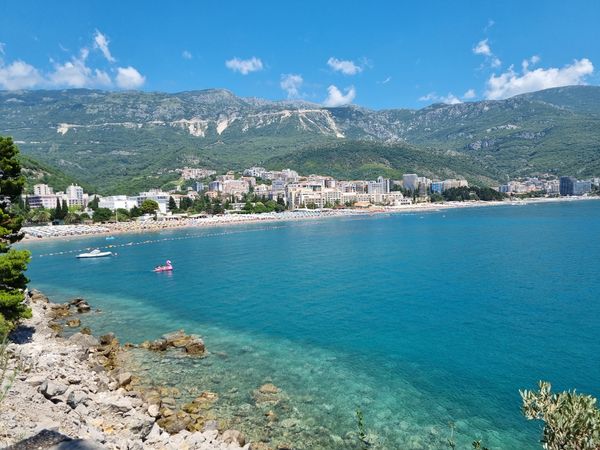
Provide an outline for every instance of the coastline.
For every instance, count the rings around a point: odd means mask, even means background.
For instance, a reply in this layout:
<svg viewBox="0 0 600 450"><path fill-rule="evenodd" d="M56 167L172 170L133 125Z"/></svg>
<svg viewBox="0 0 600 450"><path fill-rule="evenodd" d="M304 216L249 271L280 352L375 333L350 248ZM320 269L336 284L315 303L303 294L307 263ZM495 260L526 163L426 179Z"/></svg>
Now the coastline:
<svg viewBox="0 0 600 450"><path fill-rule="evenodd" d="M25 320L11 336L13 341L7 345L8 371L4 381L7 391L0 414L0 443L7 448L45 448L62 443L75 442L91 449L166 449L195 448L201 450L250 450L252 446L238 430L221 430L217 421L188 422L182 427L184 413L159 392L142 390L137 379L127 370L126 353L112 334L97 338L82 330L67 337L60 337L58 324L70 318L78 323L79 319L68 311L76 308L79 314L88 312L90 307L82 298L67 304L55 304L37 290L28 293L26 302L32 309L32 318ZM171 339L184 339L190 350L184 348L191 356L205 351L202 343L180 333L172 333ZM212 394L203 392L197 400L203 403Z"/></svg>
<svg viewBox="0 0 600 450"><path fill-rule="evenodd" d="M101 224L108 231L96 231L81 233L66 231L62 233L40 237L36 237L26 233L23 243L28 243L52 240L70 240L88 237L109 236L125 234L142 234L177 229L194 228L198 229L245 224L270 223L313 220L336 218L359 217L386 214L399 214L429 212L436 212L446 210L498 206L515 206L535 204L600 200L600 196L574 197L532 198L515 200L454 202L430 203L419 203L394 207L376 207L363 210L355 209L325 210L299 210L280 213L248 214L235 214L192 219L188 218L168 221L127 222ZM59 225L51 227L29 227L34 229L41 228L45 230L58 230Z"/></svg>

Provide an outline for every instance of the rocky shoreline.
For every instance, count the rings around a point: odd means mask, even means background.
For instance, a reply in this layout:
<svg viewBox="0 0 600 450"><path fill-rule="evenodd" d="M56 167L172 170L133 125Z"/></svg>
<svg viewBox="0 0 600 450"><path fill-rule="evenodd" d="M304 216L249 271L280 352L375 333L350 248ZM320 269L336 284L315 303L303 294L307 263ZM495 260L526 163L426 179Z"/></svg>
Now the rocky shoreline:
<svg viewBox="0 0 600 450"><path fill-rule="evenodd" d="M66 338L59 335L62 325L79 328L79 319L71 314L75 311L80 314L90 311L90 305L82 299L76 299L67 304L53 304L40 292L34 290L28 294L27 300L34 316L24 322L14 334L6 352L9 356L7 377L2 381L9 386L0 408L0 446L15 449L38 448L62 448L60 442L79 442L91 449L100 448L125 450L150 449L246 450L264 448L261 444L247 443L243 434L239 430L229 429L220 431L218 421L206 419L202 414L217 398L215 393L203 392L191 402L178 409L174 401L156 390L142 390L136 379L123 365L123 349L112 333L96 338L86 328ZM190 357L203 357L205 350L204 343L200 337L178 331L141 346L149 350L164 351L168 348L178 349ZM10 373L15 373L14 381L10 382Z"/></svg>

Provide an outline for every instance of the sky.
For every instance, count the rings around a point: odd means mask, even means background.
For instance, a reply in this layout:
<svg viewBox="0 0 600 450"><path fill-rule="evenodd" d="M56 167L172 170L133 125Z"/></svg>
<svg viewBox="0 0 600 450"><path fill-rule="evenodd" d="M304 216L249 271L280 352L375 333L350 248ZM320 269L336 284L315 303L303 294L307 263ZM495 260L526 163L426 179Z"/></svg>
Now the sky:
<svg viewBox="0 0 600 450"><path fill-rule="evenodd" d="M198 1L36 1L23 0L0 3L0 90L86 88L175 92L223 87L240 96L276 100L299 99L329 106L352 104L374 109L397 108L420 108L436 102L454 103L487 99L494 100L541 89L574 84L600 84L600 0L497 1L259 1L202 2Z"/></svg>

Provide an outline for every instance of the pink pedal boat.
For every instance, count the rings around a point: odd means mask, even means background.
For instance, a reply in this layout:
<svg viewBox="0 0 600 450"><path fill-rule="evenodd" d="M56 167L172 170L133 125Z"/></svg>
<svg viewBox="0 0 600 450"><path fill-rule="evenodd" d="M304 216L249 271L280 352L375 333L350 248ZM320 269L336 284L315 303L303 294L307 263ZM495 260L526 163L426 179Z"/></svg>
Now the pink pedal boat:
<svg viewBox="0 0 600 450"><path fill-rule="evenodd" d="M155 267L153 271L156 272L166 272L173 271L173 267L170 260L167 260L165 265Z"/></svg>

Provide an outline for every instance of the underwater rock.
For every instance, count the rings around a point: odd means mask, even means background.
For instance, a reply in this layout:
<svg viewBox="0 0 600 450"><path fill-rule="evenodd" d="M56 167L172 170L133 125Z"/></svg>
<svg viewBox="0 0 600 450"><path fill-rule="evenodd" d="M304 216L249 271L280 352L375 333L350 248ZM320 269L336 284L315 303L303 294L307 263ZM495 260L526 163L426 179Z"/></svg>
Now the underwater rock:
<svg viewBox="0 0 600 450"><path fill-rule="evenodd" d="M279 403L281 399L279 393L280 395L280 390L273 383L268 383L263 385L252 393L254 400L257 405L262 404L267 404L274 405Z"/></svg>
<svg viewBox="0 0 600 450"><path fill-rule="evenodd" d="M81 298L75 298L69 302L69 306L74 306L77 310L78 313L85 313L90 311L91 307L85 299Z"/></svg>
<svg viewBox="0 0 600 450"><path fill-rule="evenodd" d="M89 312L91 309L90 305L86 303L83 303L77 306L77 312L81 314L84 313Z"/></svg>
<svg viewBox="0 0 600 450"><path fill-rule="evenodd" d="M185 347L188 341L188 337L183 330L179 330L174 332L168 333L162 336L161 339L166 341L168 345L174 347L178 348Z"/></svg>
<svg viewBox="0 0 600 450"><path fill-rule="evenodd" d="M165 351L168 347L167 341L165 340L160 339L158 340L150 341L146 341L141 344L140 347L143 348L153 351Z"/></svg>
<svg viewBox="0 0 600 450"><path fill-rule="evenodd" d="M259 391L264 394L276 394L279 392L279 388L277 388L274 384L270 383L266 383L259 388Z"/></svg>
<svg viewBox="0 0 600 450"><path fill-rule="evenodd" d="M66 324L69 327L74 328L79 327L81 326L81 322L79 318L75 318L67 321Z"/></svg>
<svg viewBox="0 0 600 450"><path fill-rule="evenodd" d="M206 349L203 339L197 335L186 335L183 329L163 335L160 339L152 341L145 341L139 347L154 351L165 351L169 348L174 348L183 350L187 354L193 356L200 356L204 355Z"/></svg>
<svg viewBox="0 0 600 450"><path fill-rule="evenodd" d="M67 304L51 304L50 306L50 310L49 317L53 319L61 318L63 317L67 317L71 314L69 310L69 305Z"/></svg>
<svg viewBox="0 0 600 450"><path fill-rule="evenodd" d="M188 354L196 356L201 355L205 353L205 345L203 340L199 336L191 335L189 342L185 346L185 350Z"/></svg>
<svg viewBox="0 0 600 450"><path fill-rule="evenodd" d="M278 420L278 416L277 415L274 411L270 410L266 413L265 412L265 416L270 423L276 422Z"/></svg>
<svg viewBox="0 0 600 450"><path fill-rule="evenodd" d="M170 434L175 434L185 429L192 424L193 420L186 412L180 411L180 412L162 418L157 421L158 424L162 429Z"/></svg>

